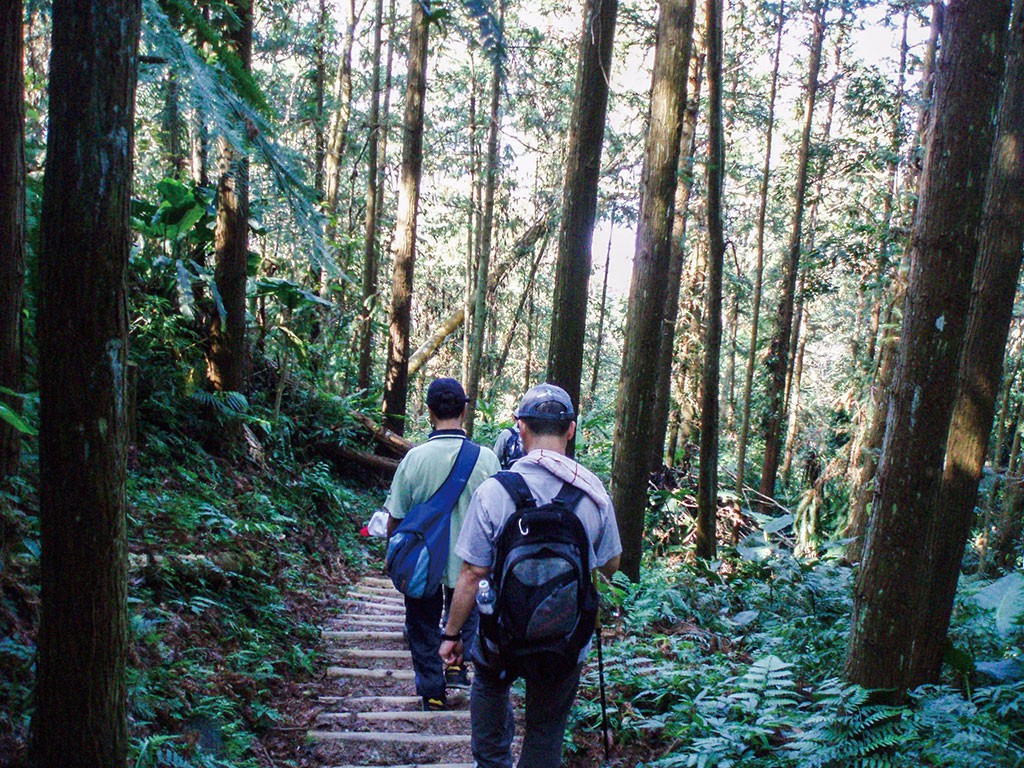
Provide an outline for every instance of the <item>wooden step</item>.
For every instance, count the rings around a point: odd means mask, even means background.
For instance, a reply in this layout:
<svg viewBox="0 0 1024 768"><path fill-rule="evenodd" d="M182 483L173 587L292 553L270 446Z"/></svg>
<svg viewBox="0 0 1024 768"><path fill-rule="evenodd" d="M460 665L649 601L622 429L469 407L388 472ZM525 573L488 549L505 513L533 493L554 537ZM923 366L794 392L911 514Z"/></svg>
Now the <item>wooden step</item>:
<svg viewBox="0 0 1024 768"><path fill-rule="evenodd" d="M336 639L343 640L365 640L369 639L386 640L403 640L403 633L400 631L355 631L333 630L323 630L321 633L322 638L326 640Z"/></svg>
<svg viewBox="0 0 1024 768"><path fill-rule="evenodd" d="M404 620L400 614L392 615L387 615L367 613L347 613L329 618L328 621L334 622L353 621L365 621L399 623L404 623Z"/></svg>
<svg viewBox="0 0 1024 768"><path fill-rule="evenodd" d="M367 625L373 628L398 629L403 629L406 623L397 617L389 619L388 617L336 617L328 620L330 626L346 624Z"/></svg>
<svg viewBox="0 0 1024 768"><path fill-rule="evenodd" d="M420 696L410 695L385 695L375 696L319 696L317 702L325 705L336 704L346 704L350 705L365 704L373 705L378 704L390 706L419 705L422 700ZM455 689L447 692L448 705L465 702L468 692L463 689Z"/></svg>
<svg viewBox="0 0 1024 768"><path fill-rule="evenodd" d="M339 602L346 604L356 605L367 608L379 609L387 613L396 613L400 612L404 614L405 609L404 602L401 604L390 602L383 602L370 599L340 598Z"/></svg>
<svg viewBox="0 0 1024 768"><path fill-rule="evenodd" d="M404 711L351 712L333 713L322 713L317 718L317 723L328 723L345 722L354 717L358 720L391 722L396 721L414 721L418 722L440 720L468 720L470 716L469 710L413 711Z"/></svg>
<svg viewBox="0 0 1024 768"><path fill-rule="evenodd" d="M377 586L359 583L352 588L365 593L383 595L402 599L402 594L391 585L385 586Z"/></svg>
<svg viewBox="0 0 1024 768"><path fill-rule="evenodd" d="M474 768L475 763L408 763L399 765L359 765L353 764L337 766L331 766L327 768Z"/></svg>
<svg viewBox="0 0 1024 768"><path fill-rule="evenodd" d="M346 667L328 667L327 672L328 677L349 677L381 679L411 680L415 679L413 670L370 669Z"/></svg>
<svg viewBox="0 0 1024 768"><path fill-rule="evenodd" d="M374 576L366 576L361 579L359 583L390 589L394 591L393 583L390 578Z"/></svg>
<svg viewBox="0 0 1024 768"><path fill-rule="evenodd" d="M374 732L345 731L307 731L307 740L314 741L356 741L380 743L392 743L426 745L456 745L469 744L471 739L469 734L444 735L438 734Z"/></svg>
<svg viewBox="0 0 1024 768"><path fill-rule="evenodd" d="M393 650L350 648L336 648L331 651L338 655L360 658L379 659L392 659L411 660L411 653L406 650Z"/></svg>

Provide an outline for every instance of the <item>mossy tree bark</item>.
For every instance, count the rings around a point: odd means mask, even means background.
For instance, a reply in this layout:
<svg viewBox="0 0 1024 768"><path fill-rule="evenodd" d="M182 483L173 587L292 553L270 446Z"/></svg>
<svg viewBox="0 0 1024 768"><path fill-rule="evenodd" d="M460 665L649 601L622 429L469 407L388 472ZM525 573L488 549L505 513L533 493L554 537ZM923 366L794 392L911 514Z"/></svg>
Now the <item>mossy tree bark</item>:
<svg viewBox="0 0 1024 768"><path fill-rule="evenodd" d="M776 478L780 459L783 423L785 414L783 403L786 378L789 365L788 347L792 330L797 279L799 271L810 145L824 34L827 0L815 0L812 13L812 32L807 80L807 96L802 134L798 154L794 194L792 227L783 268L783 276L769 354L766 360L767 393L763 429L765 448L759 491L765 498L774 499ZM771 504L766 504L765 511L772 509Z"/></svg>
<svg viewBox="0 0 1024 768"><path fill-rule="evenodd" d="M427 9L420 0L413 0L411 7L405 108L403 126L403 143L393 261L392 302L384 396L384 425L400 435L404 434L408 381L408 366L417 220L422 164L424 117L428 48L428 29Z"/></svg>
<svg viewBox="0 0 1024 768"><path fill-rule="evenodd" d="M989 168L977 263L974 270L968 318L939 498L942 502L930 528L928 539L927 596L924 600L919 642L915 643L914 678L918 680L938 681L963 553L973 520L978 488L992 426L1024 246L1024 0L1015 0L1007 49L1006 69L997 120L997 132Z"/></svg>
<svg viewBox="0 0 1024 768"><path fill-rule="evenodd" d="M22 1L13 0L0 6L0 386L18 392L23 387L22 312L22 299L25 277L25 210L24 101ZM0 480L13 473L18 464L20 453L20 433L5 421L0 421ZM0 402L17 413L21 411L21 398L0 394Z"/></svg>
<svg viewBox="0 0 1024 768"><path fill-rule="evenodd" d="M584 11L562 202L546 380L564 388L578 409L580 396L593 230L597 198L597 187L604 132L618 0L586 0Z"/></svg>
<svg viewBox="0 0 1024 768"><path fill-rule="evenodd" d="M650 116L643 170L642 198L626 323L611 472L612 495L623 545L622 570L633 581L639 580L645 510L648 502L647 483L650 470L650 436L657 379L650 361L657 360L667 287L680 139L686 102L686 75L690 52L694 14L694 0L661 0L652 80Z"/></svg>
<svg viewBox="0 0 1024 768"><path fill-rule="evenodd" d="M125 666L128 647L126 598L127 566L125 505L127 317L126 294L137 56L141 9L140 0L57 0L53 3L46 169L44 173L39 266L40 287L38 319L40 402L40 564L41 602L31 762L43 768L121 768L128 758Z"/></svg>
<svg viewBox="0 0 1024 768"><path fill-rule="evenodd" d="M935 83L935 102L920 184L920 197L911 236L911 266L884 445L861 566L854 591L854 614L845 668L846 678L871 689L893 689L897 694L929 680L924 668L916 664L922 643L931 643L925 616L931 560L926 542L932 538L942 482L942 469L955 395L960 354L966 327L988 165L1010 5L1008 0L956 0L947 7L946 32Z"/></svg>

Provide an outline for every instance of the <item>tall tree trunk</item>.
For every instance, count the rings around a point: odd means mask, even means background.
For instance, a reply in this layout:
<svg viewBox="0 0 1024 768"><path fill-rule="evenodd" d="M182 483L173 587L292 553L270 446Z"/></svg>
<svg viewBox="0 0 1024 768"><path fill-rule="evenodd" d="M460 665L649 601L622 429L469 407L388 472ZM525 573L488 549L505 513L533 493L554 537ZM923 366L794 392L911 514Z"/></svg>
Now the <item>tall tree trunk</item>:
<svg viewBox="0 0 1024 768"><path fill-rule="evenodd" d="M403 145L398 207L395 234L391 319L389 329L389 344L384 396L384 425L399 435L404 435L408 379L408 364L417 216L422 164L422 155L429 27L425 5L419 0L413 0L410 22L405 110L403 129Z"/></svg>
<svg viewBox="0 0 1024 768"><path fill-rule="evenodd" d="M677 177L671 241L671 248L664 313L660 330L660 338L656 369L657 379L650 445L651 449L651 467L661 466L665 451L665 440L671 397L672 371L681 286L686 254L686 239L689 205L693 183L693 164L696 147L696 128L700 102L700 94L706 46L705 36L701 29L705 23L697 20L696 13L703 15L704 9L696 9L688 68L688 97L680 143L680 154L683 170Z"/></svg>
<svg viewBox="0 0 1024 768"><path fill-rule="evenodd" d="M326 58L328 13L326 0L319 0L316 40L314 54L314 113L313 118L314 140L314 188L321 197L324 195L324 169L326 153L326 141L323 121L326 80Z"/></svg>
<svg viewBox="0 0 1024 768"><path fill-rule="evenodd" d="M173 66L169 66L164 81L164 103L163 122L164 146L166 154L167 173L170 178L180 179L184 177L185 161L181 138L181 120L179 104L180 100L180 91L179 82Z"/></svg>
<svg viewBox="0 0 1024 768"><path fill-rule="evenodd" d="M214 242L216 260L214 279L224 307L225 317L211 317L210 347L207 356L207 375L214 388L221 391L246 391L249 357L246 339L246 292L248 249L248 161L240 149L230 145L226 137L222 136L218 140L219 159L218 206ZM247 72L251 66L253 15L252 0L234 0L232 7L241 22L240 28L231 34L229 42L239 57Z"/></svg>
<svg viewBox="0 0 1024 768"><path fill-rule="evenodd" d="M813 31L810 46L804 126L798 156L793 208L792 228L787 251L778 307L770 350L766 363L767 395L763 428L765 443L765 450L760 483L760 494L770 499L774 498L781 443L781 427L784 415L783 402L786 373L788 365L787 354L793 319L795 291L799 269L803 216L814 107L817 94L827 0L815 0L812 19ZM772 505L766 505L766 512Z"/></svg>
<svg viewBox="0 0 1024 768"><path fill-rule="evenodd" d="M707 287L701 405L701 424L696 525L696 553L699 558L712 559L716 556L716 523L718 476L719 382L719 364L722 328L722 281L725 247L722 218L722 192L724 184L725 149L722 122L722 0L706 0L709 104L708 108L709 138L707 173L707 212L708 242Z"/></svg>
<svg viewBox="0 0 1024 768"><path fill-rule="evenodd" d="M137 51L141 13L140 0L57 0L53 3L46 166L44 171L39 264L40 287L38 321L40 401L40 566L41 600L31 764L46 768L106 768L125 765L127 757L126 666L127 650L127 558L125 504L127 320L126 274L128 257Z"/></svg>
<svg viewBox="0 0 1024 768"><path fill-rule="evenodd" d="M648 498L647 485L650 468L650 436L656 380L650 373L650 362L657 359L666 297L679 146L686 101L686 79L694 16L694 0L661 0L651 92L650 118L645 151L641 205L626 324L611 473L612 494L623 546L622 571L633 581L639 580L644 518Z"/></svg>
<svg viewBox="0 0 1024 768"><path fill-rule="evenodd" d="M495 188L497 179L498 167L499 102L501 84L499 67L495 62L492 71L487 152L484 186L483 214L480 255L477 267L470 369L466 392L468 400L465 413L464 426L468 436L472 438L481 373L485 326L488 315L486 302L489 268L492 245Z"/></svg>
<svg viewBox="0 0 1024 768"><path fill-rule="evenodd" d="M768 117L765 129L765 156L760 188L756 238L757 244L754 274L751 318L751 337L748 352L742 398L741 423L737 446L736 494L742 495L744 487L745 462L749 433L753 373L755 367L761 307L764 254L764 238L771 163L771 152L774 128L774 116L783 30L785 21L785 4L780 2L776 21L776 40L768 108Z"/></svg>
<svg viewBox="0 0 1024 768"><path fill-rule="evenodd" d="M932 523L928 540L928 587L918 642L914 646L914 679L938 681L964 548L971 528L996 402L1024 247L1024 0L1015 0L1007 49L1006 70L997 121L997 133L990 163L977 262L973 275L970 309L962 351L956 398L948 436L939 511Z"/></svg>
<svg viewBox="0 0 1024 768"><path fill-rule="evenodd" d="M371 91L370 111L368 116L370 133L367 145L367 181L364 226L362 301L359 318L360 349L359 353L358 388L365 391L369 389L372 369L372 348L373 344L372 321L373 309L376 303L377 289L378 257L377 252L379 164L378 151L380 140L381 44L383 17L383 0L376 0L375 5L373 27Z"/></svg>
<svg viewBox="0 0 1024 768"><path fill-rule="evenodd" d="M997 431L993 446L992 465L997 472L1002 465L1003 447L1005 440L1006 427L1013 387L1020 370L1024 358L1018 357L1012 369L1010 377L1004 382L1004 389L997 424Z"/></svg>
<svg viewBox="0 0 1024 768"><path fill-rule="evenodd" d="M542 260L548 244L548 236L546 235L531 266L524 290L522 291L518 305L512 317L512 321L508 330L492 379L491 392L493 397L495 388L499 386L502 373L508 357L518 324L519 320L523 315L523 311L528 297L532 293L536 274Z"/></svg>
<svg viewBox="0 0 1024 768"><path fill-rule="evenodd" d="M25 214L24 99L22 1L16 0L0 5L0 387L18 392L22 390L24 363L22 344L22 299L25 276ZM5 421L0 420L0 481L16 471L20 455L20 433ZM22 399L0 394L0 403L20 414Z"/></svg>
<svg viewBox="0 0 1024 768"><path fill-rule="evenodd" d="M595 396L600 366L604 331L604 327L607 299L607 292L613 234L615 222L615 208L614 203L611 209L609 228L609 234L603 275L601 299L599 309L595 351L587 404L592 403Z"/></svg>
<svg viewBox="0 0 1024 768"><path fill-rule="evenodd" d="M583 20L562 202L547 367L547 380L564 388L578 408L580 395L593 229L596 210L597 187L604 134L613 40L619 0L586 0Z"/></svg>
<svg viewBox="0 0 1024 768"><path fill-rule="evenodd" d="M944 456L956 389L959 356L966 326L986 175L992 142L992 118L998 96L1003 44L1009 12L1009 0L958 0L948 6L946 33L936 80L933 119L922 172L920 199L911 238L913 256L884 444L863 559L854 592L854 614L845 670L847 678L868 688L904 690L927 681L916 660L915 646L929 640L922 633L922 611L928 600L929 547L920 545L922 531L930 535L936 522Z"/></svg>
<svg viewBox="0 0 1024 768"><path fill-rule="evenodd" d="M789 416L783 463L781 471L784 478L788 479L794 456L799 420L799 415L804 355L807 339L807 332L806 307L802 306L797 323L799 341L794 360L791 394L792 399L788 411Z"/></svg>
<svg viewBox="0 0 1024 768"><path fill-rule="evenodd" d="M465 257L465 286L461 381L468 382L470 375L472 348L472 333L474 305L474 294L478 255L477 242L478 225L477 194L478 185L477 178L478 164L476 106L477 84L476 80L475 59L471 50L470 57L469 109L469 184L467 230L467 247Z"/></svg>
<svg viewBox="0 0 1024 768"><path fill-rule="evenodd" d="M523 393L532 387L533 353L534 308L534 286L530 285L527 289L528 301L525 348Z"/></svg>
<svg viewBox="0 0 1024 768"><path fill-rule="evenodd" d="M355 28L358 20L355 0L349 0L346 26L342 41L342 47L337 76L334 89L334 111L331 117L324 160L325 194L326 207L329 214L337 213L343 162L348 140L348 129L351 112L352 94L352 55Z"/></svg>

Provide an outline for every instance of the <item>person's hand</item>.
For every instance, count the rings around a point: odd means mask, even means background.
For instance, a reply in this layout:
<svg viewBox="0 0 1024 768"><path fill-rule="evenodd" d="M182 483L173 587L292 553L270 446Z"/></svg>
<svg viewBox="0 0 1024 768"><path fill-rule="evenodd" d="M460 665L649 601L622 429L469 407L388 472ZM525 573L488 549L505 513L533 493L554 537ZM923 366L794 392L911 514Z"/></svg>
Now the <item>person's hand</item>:
<svg viewBox="0 0 1024 768"><path fill-rule="evenodd" d="M445 666L460 665L463 661L463 644L461 639L457 640L442 640L439 650L439 654Z"/></svg>

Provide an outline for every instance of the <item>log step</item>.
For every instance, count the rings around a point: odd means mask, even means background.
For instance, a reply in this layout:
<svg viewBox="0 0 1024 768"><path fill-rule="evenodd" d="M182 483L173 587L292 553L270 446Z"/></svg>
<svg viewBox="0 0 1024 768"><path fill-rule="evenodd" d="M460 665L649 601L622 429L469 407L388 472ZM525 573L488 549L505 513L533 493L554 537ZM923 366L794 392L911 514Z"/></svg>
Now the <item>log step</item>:
<svg viewBox="0 0 1024 768"><path fill-rule="evenodd" d="M339 731L308 731L306 740L315 741L356 741L380 743L393 743L427 745L454 745L469 744L471 738L469 734L444 735L434 734L406 733Z"/></svg>
<svg viewBox="0 0 1024 768"><path fill-rule="evenodd" d="M354 717L358 720L391 722L396 721L414 721L418 722L440 720L468 720L470 716L469 710L446 710L442 711L389 711L365 712L322 713L317 718L317 723L329 723L344 722Z"/></svg>
<svg viewBox="0 0 1024 768"><path fill-rule="evenodd" d="M404 613L404 601L401 605L393 602L382 602L369 599L358 599L350 598L342 598L338 601L345 604L357 605L366 608L372 608L394 613L400 612Z"/></svg>
<svg viewBox="0 0 1024 768"><path fill-rule="evenodd" d="M398 765L357 765L353 764L338 766L332 766L328 768L474 768L475 763L409 763Z"/></svg>
<svg viewBox="0 0 1024 768"><path fill-rule="evenodd" d="M327 621L334 622L361 621L380 623L399 623L404 624L404 619L399 615L388 615L358 613L344 614L331 618Z"/></svg>
<svg viewBox="0 0 1024 768"><path fill-rule="evenodd" d="M328 667L327 672L328 677L351 677L381 679L414 680L414 672L410 670L371 669L343 667Z"/></svg>
<svg viewBox="0 0 1024 768"><path fill-rule="evenodd" d="M368 639L389 640L403 640L403 633L400 631L353 631L331 630L323 630L321 635L324 640L337 639L364 640Z"/></svg>
<svg viewBox="0 0 1024 768"><path fill-rule="evenodd" d="M319 696L317 702L323 704L379 704L391 706L412 705L420 705L421 697L413 695L385 695L371 696ZM456 702L464 701L466 692L460 689L456 689L446 693L449 705Z"/></svg>
<svg viewBox="0 0 1024 768"><path fill-rule="evenodd" d="M390 578L373 576L365 576L360 581L360 583L368 585L390 589L396 591Z"/></svg>
<svg viewBox="0 0 1024 768"><path fill-rule="evenodd" d="M360 583L355 585L354 589L362 593L379 595L402 599L402 595L393 586L389 585L385 587L368 585Z"/></svg>
<svg viewBox="0 0 1024 768"><path fill-rule="evenodd" d="M392 659L411 660L411 653L406 650L389 650L373 649L351 648L336 648L331 650L338 655L360 658L381 659Z"/></svg>

